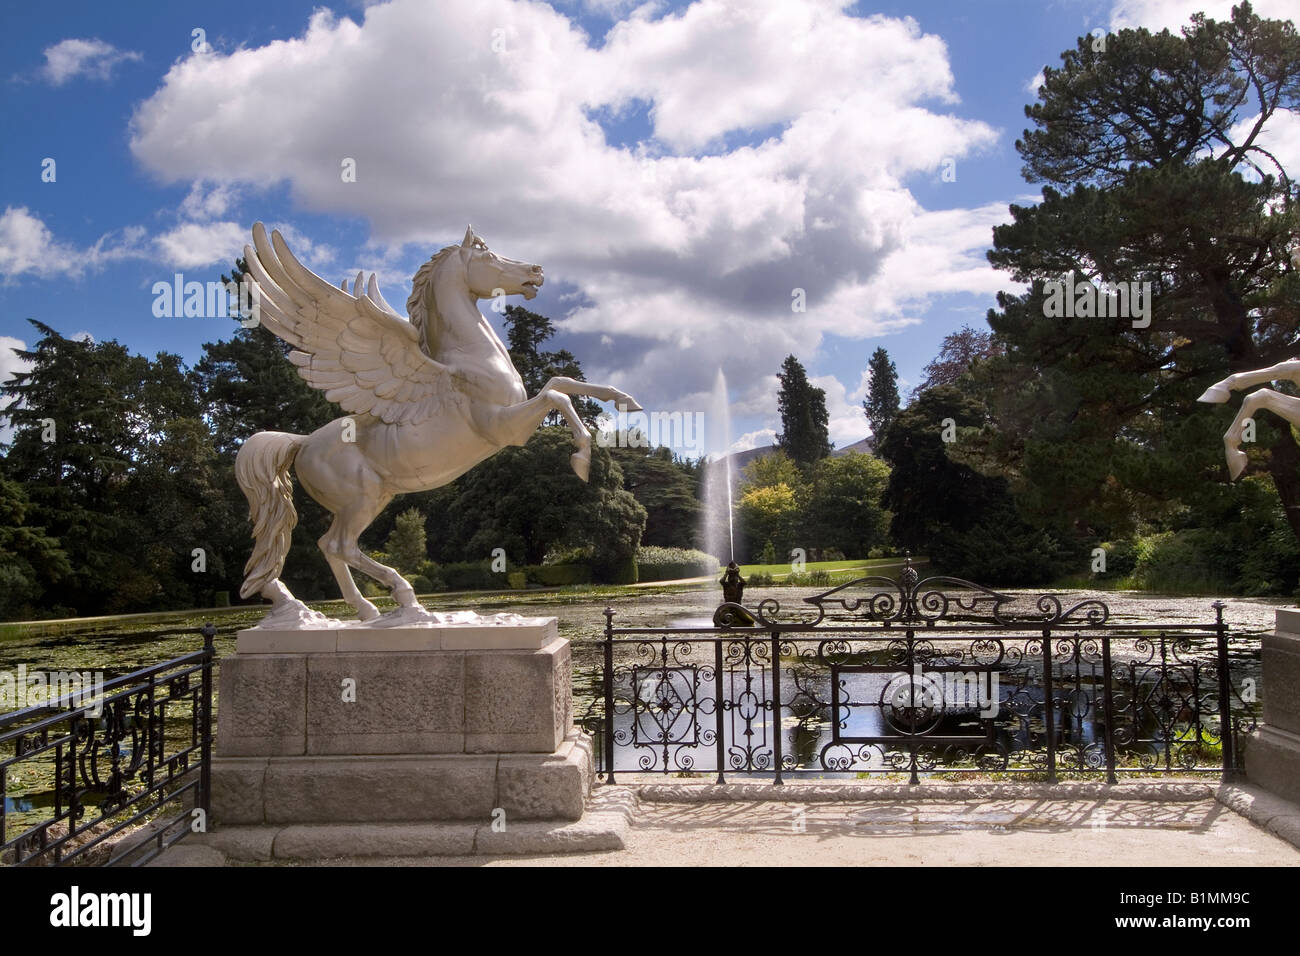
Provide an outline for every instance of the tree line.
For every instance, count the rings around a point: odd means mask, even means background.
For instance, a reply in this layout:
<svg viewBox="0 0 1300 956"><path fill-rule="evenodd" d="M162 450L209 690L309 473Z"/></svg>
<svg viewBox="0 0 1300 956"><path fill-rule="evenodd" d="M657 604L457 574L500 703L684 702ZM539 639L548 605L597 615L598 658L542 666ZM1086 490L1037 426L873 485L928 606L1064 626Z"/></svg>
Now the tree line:
<svg viewBox="0 0 1300 956"><path fill-rule="evenodd" d="M936 564L991 583L1108 582L1151 589L1256 594L1294 593L1300 583L1300 449L1289 423L1263 414L1256 421L1247 477L1229 482L1221 440L1236 408L1196 402L1204 388L1232 373L1272 365L1300 353L1300 265L1296 183L1266 144L1285 111L1300 111L1300 43L1292 22L1261 20L1245 2L1223 23L1197 15L1181 35L1141 29L1079 39L1057 68L1047 68L1037 101L1024 110L1032 125L1016 143L1026 180L1042 187L1042 202L1009 208L1012 221L995 229L988 261L1028 288L1023 294L1000 293L985 330L966 329L948 338L911 401L878 433L877 450L893 467L885 497L897 545L925 550ZM1091 308L1053 309L1061 285L1078 290L1081 307L1120 284L1151 289L1143 316Z"/></svg>
<svg viewBox="0 0 1300 956"><path fill-rule="evenodd" d="M41 321L30 320L40 337L32 348L19 353L29 367L1 387L14 435L0 458L0 618L122 613L209 606L237 595L250 545L247 505L233 477L234 458L243 440L262 429L308 433L338 417L337 409L296 374L285 343L263 328L234 324L230 338L206 344L193 369L172 354L134 355L118 342L69 339ZM425 586L505 586L509 573L542 565L581 566L582 575L543 574L546 583L635 580L638 558L671 567L700 567L701 499L703 464L625 433L611 447L594 446L589 482L580 482L567 465L573 442L566 426L544 424L523 447L507 447L460 478L436 490L400 496L366 531L362 546ZM766 492L796 495L802 510L774 517L747 503L761 546L773 542L864 553L880 541L878 461L865 471L853 460L829 460L798 481L780 467L754 484L754 502ZM569 351L545 349L555 330L549 317L510 305L504 315L510 356L532 395L552 376L584 377L581 364ZM335 596L335 583L316 546L330 516L295 484L296 524L283 576L290 589L312 600ZM787 447L820 428L822 452L827 450L824 400L792 355L781 392ZM585 399L575 405L590 428L601 408ZM864 504L873 521L843 520Z"/></svg>
<svg viewBox="0 0 1300 956"><path fill-rule="evenodd" d="M947 337L905 403L898 392L896 368L883 347L872 354L864 410L886 475L877 510L857 516L858 527L872 528L883 510L891 546L924 554L946 572L996 585L1093 584L1203 593L1300 594L1300 447L1291 424L1264 414L1254 421L1246 477L1229 481L1221 441L1235 408L1197 403L1203 389L1232 373L1269 366L1300 354L1300 231L1296 184L1266 143L1285 112L1300 113L1300 43L1292 22L1261 20L1245 2L1223 23L1197 14L1181 34L1140 29L1077 38L1025 111L1033 126L1016 143L1027 181L1042 186L1042 202L1010 208L1011 222L994 229L988 260L1028 291L999 294L984 329L965 327ZM782 402L784 460L753 465L741 484L747 547L778 554L818 520L808 486L827 453L825 396L805 382L802 367L790 356L781 374L798 392ZM1062 289L1077 291L1077 299L1060 308ZM1140 297L1114 295L1115 289L1150 290Z"/></svg>
<svg viewBox="0 0 1300 956"><path fill-rule="evenodd" d="M909 548L948 572L994 585L1103 582L1141 587L1263 594L1295 592L1300 582L1300 446L1288 423L1263 415L1256 422L1246 478L1228 481L1221 438L1234 409L1195 402L1212 381L1300 355L1300 266L1297 186L1265 143L1282 111L1300 112L1300 41L1291 22L1262 20L1243 2L1224 23L1197 15L1181 35L1140 29L1080 39L1045 76L1016 147L1043 201L1010 208L1010 222L995 229L987 259L1027 291L999 294L983 330L967 327L947 337L904 402L888 351L875 349L863 412L874 439L873 455L832 456L825 399L793 355L780 366L778 453L751 465L737 486L742 551L753 560L799 547L860 557L880 547ZM203 605L237 589L248 546L246 507L232 476L233 455L244 438L262 428L307 432L336 417L333 407L298 378L281 341L258 327L208 345L193 369L165 352L148 360L115 343L74 341L35 321L41 339L24 356L32 367L2 387L15 433L0 462L0 616L101 613ZM518 566L573 554L607 580L622 580L640 545L680 547L698 543L702 466L661 448L594 448L591 484L584 485L568 470L569 438L560 428L543 428L524 447L506 449L448 487L403 497L371 526L363 546L388 548L402 511L418 513L428 561L482 560L499 548ZM550 375L582 376L576 356L545 348L555 329L546 317L510 306L505 314L510 353L532 394ZM327 516L299 492L299 516L285 582L309 598L334 594L316 546ZM1098 294L1124 283L1151 288L1141 317L1105 310L1051 308L1062 284ZM409 520L392 545L409 553L416 526Z"/></svg>

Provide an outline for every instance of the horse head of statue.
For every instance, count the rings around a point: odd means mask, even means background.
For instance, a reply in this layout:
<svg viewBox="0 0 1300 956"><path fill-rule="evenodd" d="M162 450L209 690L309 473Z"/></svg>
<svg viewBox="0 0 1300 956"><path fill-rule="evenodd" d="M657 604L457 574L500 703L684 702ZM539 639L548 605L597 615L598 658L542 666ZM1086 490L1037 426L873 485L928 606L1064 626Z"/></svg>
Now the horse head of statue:
<svg viewBox="0 0 1300 956"><path fill-rule="evenodd" d="M519 294L530 300L535 298L545 278L541 265L507 258L490 250L486 242L470 226L460 244L444 247L416 272L407 306L411 321L421 333L427 354L435 355L434 345L449 324L453 333L467 325L473 327L481 322L476 304L478 300Z"/></svg>

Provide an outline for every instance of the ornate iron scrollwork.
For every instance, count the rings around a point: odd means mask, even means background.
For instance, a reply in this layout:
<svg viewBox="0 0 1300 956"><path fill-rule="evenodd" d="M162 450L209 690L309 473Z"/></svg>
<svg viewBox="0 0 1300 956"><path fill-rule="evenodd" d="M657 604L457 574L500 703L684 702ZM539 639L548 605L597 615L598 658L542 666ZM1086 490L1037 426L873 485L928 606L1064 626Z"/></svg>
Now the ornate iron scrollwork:
<svg viewBox="0 0 1300 956"><path fill-rule="evenodd" d="M1058 774L1101 774L1112 783L1125 773L1228 773L1240 766L1238 739L1257 719L1229 681L1228 630L1219 604L1214 624L1109 623L1109 608L1096 599L1073 600L1057 594L1007 594L947 575L924 578L908 560L896 581L873 575L805 599L810 620L783 620L775 598L758 603L753 626L738 626L738 615L710 629L616 628L609 610L604 647L607 663L600 760L605 773L716 773L720 783L733 774L809 774L908 774L912 783L927 772L1032 774L1056 781Z"/></svg>
<svg viewBox="0 0 1300 956"><path fill-rule="evenodd" d="M118 848L108 845L124 824L146 819L157 825L155 844L133 847L126 855L141 863L187 833L191 807L207 809L212 740L212 676L215 629L205 630L204 649L97 684L93 701L70 694L48 703L0 715L0 862L26 865L88 858L96 846L106 845L110 862Z"/></svg>
<svg viewBox="0 0 1300 956"><path fill-rule="evenodd" d="M908 555L897 582L881 576L868 576L851 581L803 600L819 609L817 620L799 623L801 627L820 625L834 605L867 621L890 625L931 625L937 621L954 618L975 622L982 620L1006 626L1101 626L1109 619L1109 608L1097 599L1086 599L1066 608L1058 594L1044 594L1032 599L1038 614L1010 615L1006 606L1016 598L961 578L942 575L922 579ZM759 619L766 626L782 626L775 618L780 604L764 601L759 608Z"/></svg>
<svg viewBox="0 0 1300 956"><path fill-rule="evenodd" d="M1059 627L1063 626L1100 627L1110 619L1109 606L1095 598L1084 599L1067 607L1060 594L1043 594L1028 598L1006 594L964 579L940 574L922 579L908 556L897 580L877 575L863 576L802 600L813 607L817 615L811 619L783 620L780 601L771 597L764 598L753 612L738 604L722 604L715 615L714 624L725 627L761 626L775 630L802 630L822 624L831 612L846 612L854 619L890 626L931 626L942 620L992 623L1007 627L1028 626ZM1014 614L1009 604L1030 602L1036 612Z"/></svg>

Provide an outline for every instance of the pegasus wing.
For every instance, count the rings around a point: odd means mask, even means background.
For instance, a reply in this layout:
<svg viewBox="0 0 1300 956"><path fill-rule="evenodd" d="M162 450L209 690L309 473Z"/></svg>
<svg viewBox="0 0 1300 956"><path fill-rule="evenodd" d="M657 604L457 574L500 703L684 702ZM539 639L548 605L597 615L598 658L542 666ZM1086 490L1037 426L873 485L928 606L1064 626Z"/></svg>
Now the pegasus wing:
<svg viewBox="0 0 1300 956"><path fill-rule="evenodd" d="M303 266L291 253L278 230L268 237L262 222L253 226L254 248L245 247L245 259L255 283L260 322L295 349L288 355L302 377L349 413L368 414L388 423L416 423L446 412L461 401L463 394L454 386L448 367L428 357L421 349L418 330L379 299L373 277L370 291L362 290L360 274L350 294L344 285L338 289Z"/></svg>

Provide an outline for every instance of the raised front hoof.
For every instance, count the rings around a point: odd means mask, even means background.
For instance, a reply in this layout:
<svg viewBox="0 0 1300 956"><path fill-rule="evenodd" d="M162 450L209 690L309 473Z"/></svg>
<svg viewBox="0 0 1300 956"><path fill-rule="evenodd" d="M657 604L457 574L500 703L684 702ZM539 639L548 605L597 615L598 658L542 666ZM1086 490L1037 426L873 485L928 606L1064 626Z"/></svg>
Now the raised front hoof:
<svg viewBox="0 0 1300 956"><path fill-rule="evenodd" d="M572 455L570 459L573 470L580 479L585 482L589 480L590 460L590 453L579 452Z"/></svg>
<svg viewBox="0 0 1300 956"><path fill-rule="evenodd" d="M1223 403L1228 401L1231 396L1230 390L1221 383L1218 383L1208 388L1198 397L1197 401L1204 403Z"/></svg>
<svg viewBox="0 0 1300 956"><path fill-rule="evenodd" d="M1234 480L1240 476L1245 470L1248 461L1248 457L1245 452L1240 450L1228 449L1226 452L1226 459L1230 478Z"/></svg>
<svg viewBox="0 0 1300 956"><path fill-rule="evenodd" d="M635 412L642 411L643 407L634 399L628 394L619 392L614 401L615 405L619 410L627 412Z"/></svg>

